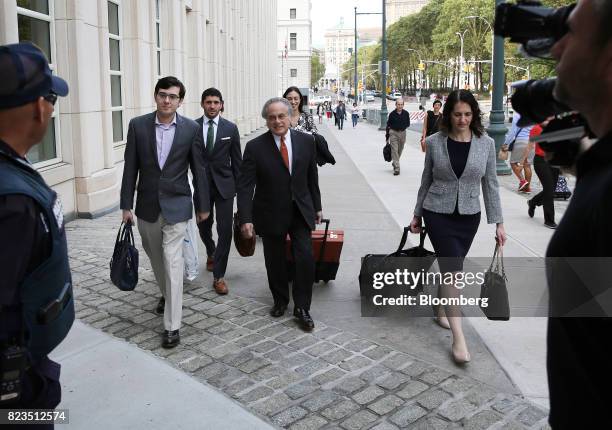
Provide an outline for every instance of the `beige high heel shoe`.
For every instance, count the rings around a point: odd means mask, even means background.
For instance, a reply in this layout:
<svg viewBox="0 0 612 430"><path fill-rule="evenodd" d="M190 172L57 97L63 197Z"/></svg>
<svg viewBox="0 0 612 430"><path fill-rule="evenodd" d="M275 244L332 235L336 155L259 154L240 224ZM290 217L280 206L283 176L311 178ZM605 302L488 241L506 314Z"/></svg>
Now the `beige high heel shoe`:
<svg viewBox="0 0 612 430"><path fill-rule="evenodd" d="M454 343L451 349L451 355L454 362L459 365L463 365L469 362L470 362L471 358L469 351L467 351L464 353L460 354L455 352L454 347Z"/></svg>

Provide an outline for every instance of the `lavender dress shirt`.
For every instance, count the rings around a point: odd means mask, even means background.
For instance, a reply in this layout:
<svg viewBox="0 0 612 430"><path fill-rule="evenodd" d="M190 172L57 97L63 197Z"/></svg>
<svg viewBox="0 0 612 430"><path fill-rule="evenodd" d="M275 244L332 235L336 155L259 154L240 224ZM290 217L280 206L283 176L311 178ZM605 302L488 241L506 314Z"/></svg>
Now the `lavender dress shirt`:
<svg viewBox="0 0 612 430"><path fill-rule="evenodd" d="M176 113L170 124L163 124L159 122L157 116L155 116L156 136L156 141L158 160L160 169L164 169L163 168L173 144L176 128Z"/></svg>

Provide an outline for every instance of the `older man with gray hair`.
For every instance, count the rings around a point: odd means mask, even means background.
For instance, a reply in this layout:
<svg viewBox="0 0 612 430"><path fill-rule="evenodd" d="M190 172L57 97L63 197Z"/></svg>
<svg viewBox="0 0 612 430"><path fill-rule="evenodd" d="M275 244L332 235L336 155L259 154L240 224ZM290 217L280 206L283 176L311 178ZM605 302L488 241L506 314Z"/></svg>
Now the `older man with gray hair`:
<svg viewBox="0 0 612 430"><path fill-rule="evenodd" d="M314 328L314 323L309 313L314 279L314 261L311 238L311 232L322 219L320 194L314 141L311 135L290 129L291 106L285 98L272 98L263 105L262 116L266 121L269 131L247 143L243 155L243 161L237 187L237 205L242 234L247 237L257 234L262 237L267 275L274 302L270 314L274 317L281 317L287 308L289 301L289 284L286 261L285 244L286 235L290 235L293 255L296 265L296 272L293 284L294 315L303 329L308 332Z"/></svg>

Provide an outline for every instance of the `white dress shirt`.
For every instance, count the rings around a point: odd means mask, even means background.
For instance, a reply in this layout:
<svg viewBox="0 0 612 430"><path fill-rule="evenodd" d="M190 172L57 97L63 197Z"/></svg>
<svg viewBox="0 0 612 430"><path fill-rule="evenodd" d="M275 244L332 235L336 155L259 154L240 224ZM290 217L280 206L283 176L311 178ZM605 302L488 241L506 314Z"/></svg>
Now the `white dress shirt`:
<svg viewBox="0 0 612 430"><path fill-rule="evenodd" d="M292 147L290 131L288 130L284 137L285 144L287 148L289 163L289 172L291 175L292 171ZM280 136L273 134L273 135L276 145L280 153Z"/></svg>
<svg viewBox="0 0 612 430"><path fill-rule="evenodd" d="M210 118L208 118L205 114L203 117L203 137L204 147L206 147L208 130ZM214 124L213 143L213 148L216 141L216 137L218 128L219 119L219 115L216 116L216 117L212 119Z"/></svg>

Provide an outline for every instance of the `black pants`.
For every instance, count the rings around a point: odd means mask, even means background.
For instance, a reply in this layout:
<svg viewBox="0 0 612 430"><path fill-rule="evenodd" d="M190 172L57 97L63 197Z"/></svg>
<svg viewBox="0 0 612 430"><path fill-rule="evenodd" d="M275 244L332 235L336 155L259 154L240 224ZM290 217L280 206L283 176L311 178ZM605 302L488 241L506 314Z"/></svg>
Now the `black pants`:
<svg viewBox="0 0 612 430"><path fill-rule="evenodd" d="M338 116L338 127L341 131L343 128L344 117L342 116Z"/></svg>
<svg viewBox="0 0 612 430"><path fill-rule="evenodd" d="M224 277L226 271L229 253L231 248L232 236L233 204L233 197L228 199L223 199L213 181L209 181L210 185L210 216L203 222L198 224L199 234L206 248L208 258L213 256L214 262L214 266L213 275L216 280ZM218 242L216 246L212 236L212 228L215 218L214 213L216 213Z"/></svg>
<svg viewBox="0 0 612 430"><path fill-rule="evenodd" d="M559 174L559 169L553 167L546 161L544 157L536 155L534 158L534 165L535 171L543 187L542 191L533 197L530 201L534 206L543 206L544 218L546 223L554 223L555 218L554 201L554 193Z"/></svg>
<svg viewBox="0 0 612 430"><path fill-rule="evenodd" d="M315 269L311 238L311 231L302 216L298 208L294 206L292 212L292 219L288 233L291 239L292 251L296 267L296 271L292 289L294 305L299 308L310 310ZM275 304L287 306L289 302L289 290L287 269L285 236L264 236L262 239L264 251L264 256L269 285Z"/></svg>

